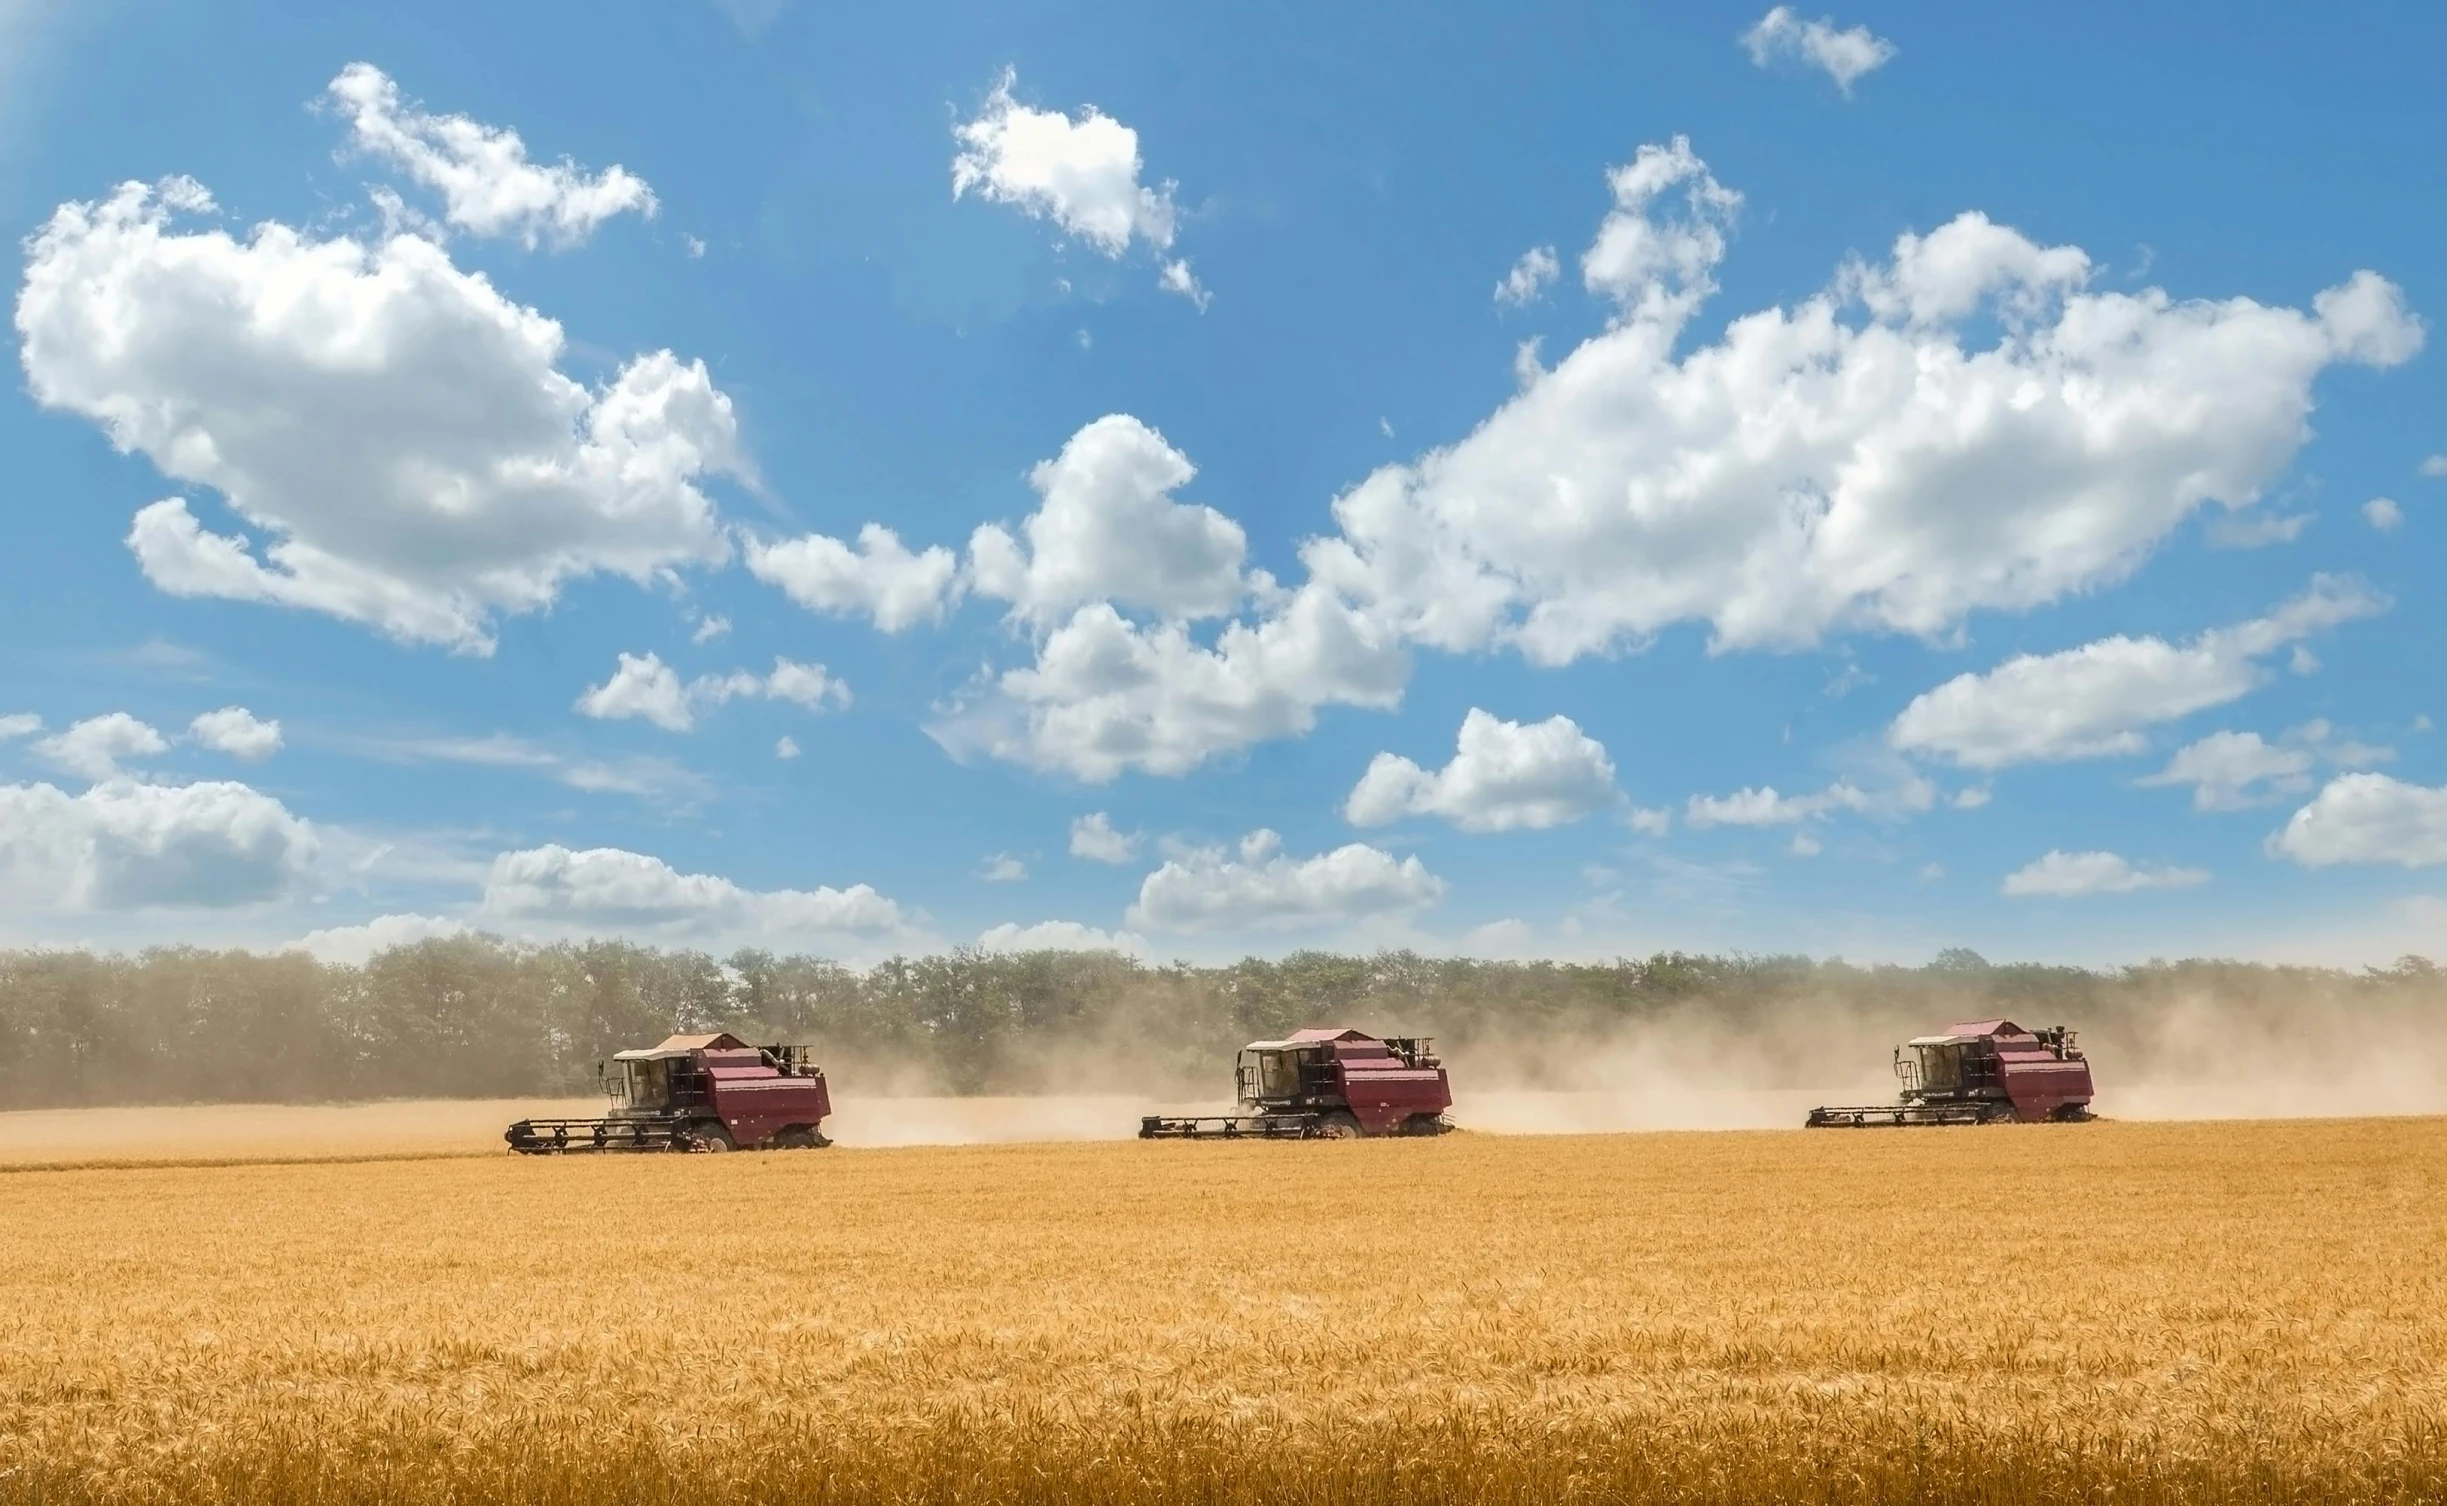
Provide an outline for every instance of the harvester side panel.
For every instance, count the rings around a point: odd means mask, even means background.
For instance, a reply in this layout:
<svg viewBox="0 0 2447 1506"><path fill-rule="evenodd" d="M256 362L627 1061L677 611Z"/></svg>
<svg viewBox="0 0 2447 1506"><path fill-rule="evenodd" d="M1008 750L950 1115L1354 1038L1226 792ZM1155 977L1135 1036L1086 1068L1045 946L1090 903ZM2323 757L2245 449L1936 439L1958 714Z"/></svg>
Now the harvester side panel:
<svg viewBox="0 0 2447 1506"><path fill-rule="evenodd" d="M2006 1093L2023 1122L2040 1122L2056 1116L2068 1105L2086 1106L2094 1094L2089 1064L2084 1060L2061 1061L2046 1053L2029 1053L2030 1059L2023 1060L2024 1053L2005 1053L2002 1074Z"/></svg>
<svg viewBox="0 0 2447 1506"><path fill-rule="evenodd" d="M1443 1069L1420 1069L1366 1070L1355 1064L1345 1064L1343 1088L1348 1109L1370 1135L1398 1133L1416 1116L1441 1116L1451 1105L1451 1094Z"/></svg>
<svg viewBox="0 0 2447 1506"><path fill-rule="evenodd" d="M717 1067L709 1069L711 1106L740 1148L759 1145L784 1128L801 1125L813 1128L830 1113L829 1095L823 1075L779 1077L767 1070Z"/></svg>

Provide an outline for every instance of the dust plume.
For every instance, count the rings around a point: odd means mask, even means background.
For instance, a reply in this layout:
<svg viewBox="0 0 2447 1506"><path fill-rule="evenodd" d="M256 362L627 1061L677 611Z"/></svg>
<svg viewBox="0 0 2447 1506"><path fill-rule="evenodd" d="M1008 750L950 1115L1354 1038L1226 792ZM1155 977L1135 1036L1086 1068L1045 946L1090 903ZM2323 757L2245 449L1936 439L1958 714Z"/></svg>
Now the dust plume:
<svg viewBox="0 0 2447 1506"><path fill-rule="evenodd" d="M1608 1029L1475 1037L1445 1050L1456 1084L1455 1120L1467 1127L1514 1133L1790 1127L1817 1104L1877 1104L1894 1100L1893 1046L1957 1022L2006 1016L2025 1026L2070 1025L2093 1066L2099 1114L2127 1120L2421 1115L2447 1113L2447 975L2417 963L2361 975L2203 964L2130 971L2089 996L2015 1001L1978 986L1930 990L1912 1002L1864 991L1816 991L1750 1007L1731 1019L1713 1002L1676 1008Z"/></svg>

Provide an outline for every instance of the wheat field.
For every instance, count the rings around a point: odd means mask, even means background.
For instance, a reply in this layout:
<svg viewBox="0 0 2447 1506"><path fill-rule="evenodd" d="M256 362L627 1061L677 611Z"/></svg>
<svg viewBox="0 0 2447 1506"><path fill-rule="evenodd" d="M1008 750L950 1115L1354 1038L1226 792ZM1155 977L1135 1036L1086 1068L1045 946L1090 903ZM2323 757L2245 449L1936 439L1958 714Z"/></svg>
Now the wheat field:
<svg viewBox="0 0 2447 1506"><path fill-rule="evenodd" d="M2447 1481L2447 1120L2047 1126L1913 1133L1712 1133L1273 1144L1044 1144L553 1161L485 1158L0 1171L0 1499L51 1502L1337 1502L2439 1502Z"/></svg>

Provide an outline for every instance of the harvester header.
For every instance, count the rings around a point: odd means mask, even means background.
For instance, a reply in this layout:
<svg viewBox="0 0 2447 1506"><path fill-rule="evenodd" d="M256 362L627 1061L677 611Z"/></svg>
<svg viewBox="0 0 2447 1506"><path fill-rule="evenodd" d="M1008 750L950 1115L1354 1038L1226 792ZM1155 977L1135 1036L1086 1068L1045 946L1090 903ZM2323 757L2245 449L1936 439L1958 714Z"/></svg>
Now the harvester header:
<svg viewBox="0 0 2447 1506"><path fill-rule="evenodd" d="M2030 1031L2002 1018L1956 1023L1940 1034L1914 1038L1895 1050L1894 1070L1902 1085L1898 1102L1889 1105L1815 1108L1806 1119L1807 1127L1881 1127L2028 1122L2076 1122L2089 1119L2093 1085L2088 1060L2078 1048L2074 1031L2059 1025Z"/></svg>
<svg viewBox="0 0 2447 1506"><path fill-rule="evenodd" d="M1378 1038L1348 1027L1311 1027L1281 1039L1252 1042L1238 1053L1235 1076L1239 1112L1219 1116L1143 1118L1138 1136L1144 1139L1264 1138L1269 1139L1357 1138L1361 1136L1438 1134L1452 1127L1444 1116L1452 1101L1448 1076L1429 1038Z"/></svg>

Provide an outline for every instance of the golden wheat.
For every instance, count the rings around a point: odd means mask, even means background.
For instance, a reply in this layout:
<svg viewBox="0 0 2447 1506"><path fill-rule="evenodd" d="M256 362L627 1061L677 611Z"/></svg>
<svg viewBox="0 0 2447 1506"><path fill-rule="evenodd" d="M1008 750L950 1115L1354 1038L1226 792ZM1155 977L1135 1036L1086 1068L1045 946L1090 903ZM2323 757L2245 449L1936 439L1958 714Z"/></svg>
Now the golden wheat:
<svg viewBox="0 0 2447 1506"><path fill-rule="evenodd" d="M11 1171L0 1183L0 1497L51 1502L1049 1502L2442 1501L2447 1480L2447 1120L2016 1128L1922 1134L1754 1133L1291 1144L1085 1144L757 1155Z"/></svg>

